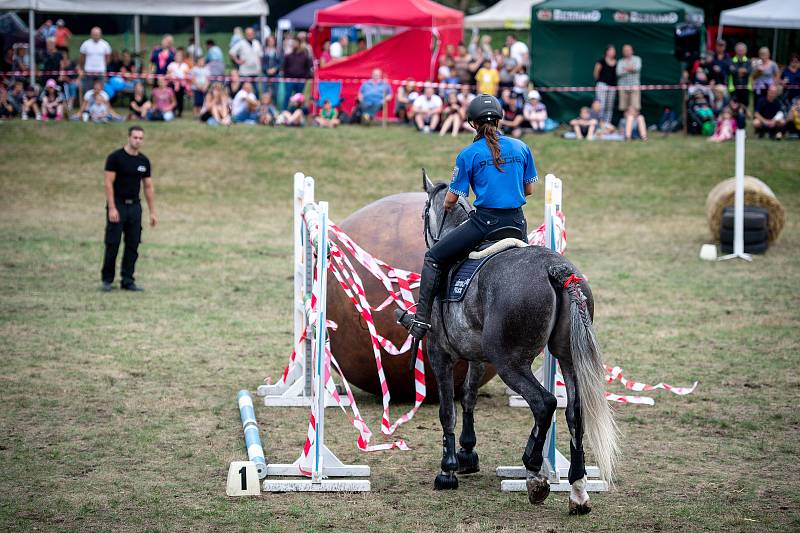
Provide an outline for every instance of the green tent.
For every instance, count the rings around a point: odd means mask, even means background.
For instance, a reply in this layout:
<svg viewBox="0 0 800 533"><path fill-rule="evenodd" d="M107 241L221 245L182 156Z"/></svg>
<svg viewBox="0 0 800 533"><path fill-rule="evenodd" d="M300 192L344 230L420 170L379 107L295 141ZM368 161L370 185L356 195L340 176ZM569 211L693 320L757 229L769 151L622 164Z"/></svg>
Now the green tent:
<svg viewBox="0 0 800 533"><path fill-rule="evenodd" d="M620 58L622 45L627 43L633 46L635 55L642 57L641 84L676 84L680 80L682 64L673 56L675 26L682 23L703 24L703 10L676 0L549 0L532 7L531 26L531 78L536 87L583 86L594 86L593 69L595 63L603 54L607 44L615 45ZM594 91L582 92L543 92L543 100L551 117L557 120L566 121L577 116L580 107L592 103ZM659 119L665 107L669 107L680 115L682 107L680 90L642 92L642 107L648 123Z"/></svg>

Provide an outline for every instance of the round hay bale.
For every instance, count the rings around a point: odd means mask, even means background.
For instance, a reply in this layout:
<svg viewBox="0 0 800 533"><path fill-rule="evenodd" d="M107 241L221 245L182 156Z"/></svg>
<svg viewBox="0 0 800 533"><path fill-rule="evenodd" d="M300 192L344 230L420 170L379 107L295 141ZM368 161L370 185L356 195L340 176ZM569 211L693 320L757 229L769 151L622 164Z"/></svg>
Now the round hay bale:
<svg viewBox="0 0 800 533"><path fill-rule="evenodd" d="M768 185L757 178L750 176L744 176L744 201L745 205L761 207L767 209L769 214L768 227L768 241L773 242L778 238L785 224L785 210ZM736 181L734 177L719 183L709 192L706 202L706 213L711 234L715 240L719 240L723 211L726 207L734 205Z"/></svg>

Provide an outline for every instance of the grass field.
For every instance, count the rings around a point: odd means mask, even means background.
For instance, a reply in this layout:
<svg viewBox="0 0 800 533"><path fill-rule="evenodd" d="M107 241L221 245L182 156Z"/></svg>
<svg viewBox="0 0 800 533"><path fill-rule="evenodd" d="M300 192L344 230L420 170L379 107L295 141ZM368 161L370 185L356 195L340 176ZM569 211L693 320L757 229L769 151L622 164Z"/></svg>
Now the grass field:
<svg viewBox="0 0 800 533"><path fill-rule="evenodd" d="M594 496L595 511L584 517L568 517L566 494L552 494L543 506L532 507L524 494L501 494L494 466L518 463L531 423L528 411L507 409L503 384L496 379L482 389L475 415L483 473L462 478L459 491L435 494L431 486L441 454L437 409L428 405L400 432L414 451L362 454L355 449L355 433L341 413L329 411L327 440L345 461L371 464L373 492L360 495L271 495L233 500L224 495L228 462L246 457L234 394L240 388L255 389L265 376L278 377L291 345L291 175L299 169L317 178L317 198L330 201L334 221L381 196L419 188L419 167L425 164L434 178L447 179L456 151L469 140L423 136L401 128L344 128L334 131L251 128L212 128L189 122L147 125L145 152L153 162L160 226L146 229L136 276L147 293L99 293L104 207L101 179L104 156L125 141L125 125L0 123L0 358L0 530L13 530L482 531L797 530L800 526L797 458L800 453L798 348L800 261L800 144L749 141L746 171L767 181L787 209L787 225L780 241L753 262L704 263L696 258L701 244L708 241L703 202L709 189L733 171L733 144L717 146L696 138L655 138L645 144L567 142L551 136L529 137L541 175L552 171L564 179L570 257L591 279L596 301L596 328L608 362L622 366L629 376L652 383L701 384L690 397L657 392L655 407L615 406L624 436L624 455L615 491ZM290 462L300 452L306 429L307 411L256 408L266 452L273 461ZM381 407L373 397L359 393L360 407L376 431ZM541 186L526 211L531 224L541 219ZM396 417L409 405L396 405Z"/></svg>

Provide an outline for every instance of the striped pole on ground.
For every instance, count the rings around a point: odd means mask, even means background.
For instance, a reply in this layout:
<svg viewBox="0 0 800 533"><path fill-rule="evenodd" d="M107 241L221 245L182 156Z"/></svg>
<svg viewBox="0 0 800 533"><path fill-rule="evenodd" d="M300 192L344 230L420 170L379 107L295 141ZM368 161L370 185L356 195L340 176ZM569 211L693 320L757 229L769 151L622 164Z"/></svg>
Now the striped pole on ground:
<svg viewBox="0 0 800 533"><path fill-rule="evenodd" d="M237 396L241 419L244 432L246 446L249 460L255 463L258 473L260 479L265 478L267 470L266 465L266 461L260 439L259 432L255 416L252 398L247 390L240 390Z"/></svg>

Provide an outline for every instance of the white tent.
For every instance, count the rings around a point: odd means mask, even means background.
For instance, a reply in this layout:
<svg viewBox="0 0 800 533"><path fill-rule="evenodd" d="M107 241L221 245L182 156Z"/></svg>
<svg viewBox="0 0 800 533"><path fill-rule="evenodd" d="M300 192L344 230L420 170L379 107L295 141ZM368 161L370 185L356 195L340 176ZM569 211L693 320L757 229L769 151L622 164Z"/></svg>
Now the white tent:
<svg viewBox="0 0 800 533"><path fill-rule="evenodd" d="M724 26L748 27L753 28L770 28L775 29L772 53L776 52L778 29L800 29L800 0L763 0L738 8L723 10L720 15L717 38L722 38Z"/></svg>
<svg viewBox="0 0 800 533"><path fill-rule="evenodd" d="M500 0L498 3L479 13L465 17L464 22L465 27L470 28L501 29L526 29L530 28L530 19L532 6L543 2L545 0Z"/></svg>
<svg viewBox="0 0 800 533"><path fill-rule="evenodd" d="M60 14L72 13L84 14L134 15L134 48L137 56L141 49L140 30L140 15L165 16L185 16L194 18L194 35L196 44L200 44L199 17L227 17L256 16L260 18L261 36L266 35L266 20L269 10L266 0L0 0L0 11L29 11L29 49L31 69L31 84L35 83L35 63L34 36L36 29L34 22L34 15L36 11Z"/></svg>

